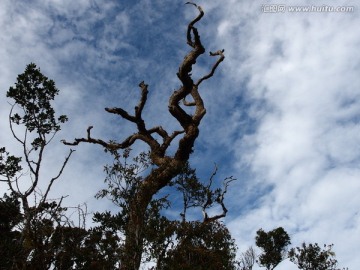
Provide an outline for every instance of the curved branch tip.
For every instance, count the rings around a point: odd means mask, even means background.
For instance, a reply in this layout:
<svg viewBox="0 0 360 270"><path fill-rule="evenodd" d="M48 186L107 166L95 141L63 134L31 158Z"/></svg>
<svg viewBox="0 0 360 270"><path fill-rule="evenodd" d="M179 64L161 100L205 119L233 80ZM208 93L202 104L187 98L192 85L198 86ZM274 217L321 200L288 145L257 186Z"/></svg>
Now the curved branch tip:
<svg viewBox="0 0 360 270"><path fill-rule="evenodd" d="M198 7L198 5L194 3L189 1L189 2L184 3L186 4L190 4L196 6L194 7Z"/></svg>

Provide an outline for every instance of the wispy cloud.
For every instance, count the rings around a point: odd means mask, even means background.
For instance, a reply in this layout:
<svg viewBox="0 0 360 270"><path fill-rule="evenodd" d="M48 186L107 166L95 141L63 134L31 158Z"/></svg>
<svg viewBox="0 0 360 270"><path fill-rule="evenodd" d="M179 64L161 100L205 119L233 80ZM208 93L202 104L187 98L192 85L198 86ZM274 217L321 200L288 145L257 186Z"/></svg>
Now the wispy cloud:
<svg viewBox="0 0 360 270"><path fill-rule="evenodd" d="M245 83L247 97L253 101L252 105L256 109L250 114L256 126L255 132L240 137L234 144L240 150L235 152L234 168L244 168L243 164L247 164L253 173L247 184L252 187L244 189L242 182L237 188L246 192L267 186L271 187L249 212L234 219L230 224L232 230L236 231L239 241L254 241L248 236L249 228L253 228L251 235L260 227L271 229L276 226L284 226L293 236L293 241L296 245L302 241L334 242L339 260L355 268L359 263L355 255L349 255L349 250L359 249L358 242L348 235L358 235L360 230L358 215L360 201L356 195L360 189L359 172L359 92L360 81L358 77L360 59L356 53L360 38L352 29L359 21L357 13L291 13L269 14L261 13L260 8L263 3L255 2L251 4L232 4L223 10L229 15L220 23L219 35L231 49L230 54L235 58L228 60L230 76L236 81ZM250 23L241 24L242 19L236 20L234 16L249 17ZM320 5L309 1L300 5ZM336 1L335 5L340 5L342 1ZM238 87L239 93L244 88Z"/></svg>

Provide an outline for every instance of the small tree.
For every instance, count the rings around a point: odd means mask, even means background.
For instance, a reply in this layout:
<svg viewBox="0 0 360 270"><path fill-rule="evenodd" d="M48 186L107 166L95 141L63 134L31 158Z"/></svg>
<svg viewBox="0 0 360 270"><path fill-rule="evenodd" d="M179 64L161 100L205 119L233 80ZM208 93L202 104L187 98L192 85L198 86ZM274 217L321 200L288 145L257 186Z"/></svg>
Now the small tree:
<svg viewBox="0 0 360 270"><path fill-rule="evenodd" d="M259 257L259 262L260 266L266 267L267 270L271 270L275 268L280 262L286 258L286 250L287 246L291 243L290 238L286 231L281 227L280 227L270 231L266 232L261 229L257 230L255 241L256 239L256 245L261 248L263 252Z"/></svg>
<svg viewBox="0 0 360 270"><path fill-rule="evenodd" d="M29 64L24 73L18 76L15 87L11 87L6 95L14 100L10 113L10 128L13 135L22 148L23 157L16 157L9 154L4 147L0 148L0 181L7 185L11 193L0 199L0 269L74 269L112 269L116 267L119 254L118 236L111 232L104 230L93 229L87 230L84 223L79 229L66 216L66 209L61 206L64 196L57 200L50 200L48 197L53 184L59 179L73 151L71 149L55 176L45 181L42 173L46 149L49 144L60 129L60 125L66 121L67 117L63 115L56 118L51 102L59 92L54 82L42 74L35 64ZM38 187L41 181L47 185L44 192ZM85 219L86 212L79 208L75 208L84 216L80 219ZM23 131L23 136L18 135ZM25 164L25 170L21 166Z"/></svg>
<svg viewBox="0 0 360 270"><path fill-rule="evenodd" d="M217 221L213 222L206 223L200 222L186 222L178 223L176 230L176 238L178 242L173 248L168 250L165 258L158 263L156 270L190 270L194 269L203 270L216 270L220 269L225 270L236 270L235 253L236 249L234 243L234 241L225 225Z"/></svg>
<svg viewBox="0 0 360 270"><path fill-rule="evenodd" d="M256 259L256 253L253 247L251 246L244 252L240 255L240 262L239 260L241 270L252 270L254 263L255 265Z"/></svg>
<svg viewBox="0 0 360 270"><path fill-rule="evenodd" d="M7 241L11 238L17 250L10 254L12 249L8 249L7 260L12 267L24 269L36 266L43 269L48 268L52 260L49 241L52 236L54 224L63 224L67 221L62 213L65 209L61 207L62 197L57 201L49 201L49 193L55 181L59 179L73 151L69 152L56 175L47 181L47 187L43 193L39 188L43 161L45 157L45 149L60 129L60 125L68 120L64 114L56 118L51 102L59 92L54 82L42 74L35 64L31 63L26 68L23 74L18 75L15 87L10 87L6 95L14 101L9 114L10 128L13 136L20 145L23 153L23 157L16 157L7 152L5 147L0 148L0 181L6 183L12 196L5 196L1 202L8 220L3 224L6 237L1 239L1 245L9 246ZM14 213L13 217L8 213ZM25 170L21 167L25 165Z"/></svg>
<svg viewBox="0 0 360 270"><path fill-rule="evenodd" d="M137 132L119 142L112 140L107 142L101 139L96 139L91 136L92 125L87 130L87 138L77 138L72 142L63 142L68 145L77 145L83 142L98 144L112 152L131 147L135 142L139 140L147 144L150 149L149 157L153 166L146 176L141 179L133 192L128 205L127 218L125 225L125 242L122 256L120 260L121 269L139 270L144 250L146 235L146 218L155 194L170 184L173 178L180 174L193 151L194 144L199 134L199 125L206 112L205 106L198 89L202 83L213 76L218 66L224 60L223 49L216 52L210 52L210 56L218 57L210 72L197 80L193 80L191 72L197 60L205 51L195 24L200 21L204 14L202 8L193 3L187 2L198 9L199 15L187 25L187 44L192 48L180 65L177 76L182 84L180 88L173 92L169 99L168 106L169 112L183 129L170 133L160 126L149 128L143 118L143 110L147 101L148 85L143 82L140 83L141 97L133 115L120 108L104 108L108 112L114 114L136 125ZM178 135L182 135L174 152L168 151L171 144ZM194 107L193 113L189 113L182 106ZM209 220L214 221L224 216L220 216ZM192 101L185 99L191 97Z"/></svg>
<svg viewBox="0 0 360 270"><path fill-rule="evenodd" d="M337 266L338 262L335 258L335 254L332 250L334 244L328 245L324 245L324 249L321 249L317 243L313 244L309 244L303 243L300 247L292 248L289 252L289 257L291 261L297 265L299 269L308 270L314 270L312 269L321 270L341 270Z"/></svg>

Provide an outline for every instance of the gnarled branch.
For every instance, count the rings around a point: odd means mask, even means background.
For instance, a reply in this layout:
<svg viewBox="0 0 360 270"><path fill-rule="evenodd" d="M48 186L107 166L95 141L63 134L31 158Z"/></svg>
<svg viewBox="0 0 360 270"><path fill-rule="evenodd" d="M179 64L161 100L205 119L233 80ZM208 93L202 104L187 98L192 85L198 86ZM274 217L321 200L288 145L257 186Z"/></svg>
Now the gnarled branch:
<svg viewBox="0 0 360 270"><path fill-rule="evenodd" d="M127 120L136 124L139 132L130 136L121 143L107 142L100 139L96 139L92 138L90 132L93 126L89 126L87 130L87 138L76 138L73 142L69 142L62 140L65 145L77 145L82 142L92 143L101 145L106 148L110 150L124 149L130 146L138 139L140 139L149 144L151 148L158 147L158 143L156 141L151 135L152 132L150 132L146 129L144 120L142 118L142 111L145 105L147 98L148 91L147 88L149 86L142 82L138 85L141 89L141 97L139 103L135 108L135 116L129 114L128 112L121 108L104 108L107 112L118 115Z"/></svg>
<svg viewBox="0 0 360 270"><path fill-rule="evenodd" d="M198 34L197 29L193 27L195 23L201 20L201 19L204 15L204 13L201 7L196 4L192 2L188 2L185 4L190 4L195 6L199 11L199 15L192 21L189 23L187 31L187 42L190 46L194 47L198 44L200 43L201 44L199 35ZM194 43L192 40L191 34L191 30L195 31L194 32Z"/></svg>
<svg viewBox="0 0 360 270"><path fill-rule="evenodd" d="M101 145L108 150L113 150L124 149L130 147L135 141L139 139L145 141L145 138L140 135L141 134L136 133L132 135L127 138L121 143L116 143L112 141L108 142L106 142L100 139L96 139L91 137L91 130L94 126L89 126L87 130L87 138L76 138L75 137L74 142L68 142L64 140L61 141L66 145L77 145L81 143L82 142L97 144Z"/></svg>
<svg viewBox="0 0 360 270"><path fill-rule="evenodd" d="M209 79L210 78L214 75L215 71L220 63L225 59L224 53L224 49L223 49L214 53L210 52L210 56L220 56L213 66L210 73L206 75L200 79L198 81L195 85L198 86L205 80Z"/></svg>
<svg viewBox="0 0 360 270"><path fill-rule="evenodd" d="M92 138L90 135L91 126L87 129L88 134L87 138L77 138L72 142L62 141L67 145L77 145L82 142L92 143L101 145L107 149L116 150L126 148L130 146L137 140L141 140L149 145L154 156L162 159L165 155L166 151L173 139L180 134L185 133L179 142L178 150L174 156L176 160L184 162L188 159L195 141L199 132L198 127L202 118L206 112L202 99L198 91L198 87L201 82L212 77L220 62L224 60L223 49L214 53L210 53L211 56L220 55L220 57L213 67L210 73L194 83L191 77L192 66L195 64L198 57L206 51L201 42L200 36L195 26L201 19L204 15L202 8L194 3L188 2L185 4L190 4L196 7L200 14L188 24L187 33L187 42L193 49L186 55L179 68L177 75L183 85L171 95L169 99L169 111L176 119L183 128L183 131L175 131L171 136L160 126L149 129L146 128L145 122L142 117L142 112L147 100L148 89L148 85L143 82L139 84L141 91L141 97L139 102L135 109L135 114L133 115L121 108L105 108L106 111L120 116L126 120L137 125L137 133L131 135L119 144L113 141L105 142L104 140ZM195 112L192 116L183 110L180 106L180 100L183 100L185 106L191 106L195 107ZM158 134L163 140L161 144L152 136L154 133ZM191 95L194 101L187 103L185 99L187 95Z"/></svg>

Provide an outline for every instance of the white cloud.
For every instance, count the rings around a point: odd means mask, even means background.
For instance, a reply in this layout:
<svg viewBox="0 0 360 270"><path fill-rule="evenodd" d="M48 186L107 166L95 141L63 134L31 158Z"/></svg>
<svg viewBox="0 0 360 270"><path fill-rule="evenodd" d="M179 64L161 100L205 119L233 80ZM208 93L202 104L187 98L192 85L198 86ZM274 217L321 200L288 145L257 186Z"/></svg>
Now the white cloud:
<svg viewBox="0 0 360 270"><path fill-rule="evenodd" d="M349 238L350 234L357 235L359 230L358 216L359 204L356 194L360 189L358 178L359 164L359 114L358 99L360 91L359 68L359 58L357 52L360 36L351 30L360 20L352 13L312 14L256 14L256 8L254 3L261 4L255 0L250 7L242 3L230 5L226 11L228 15L219 26L219 37L231 48L230 55L234 56L228 61L230 76L247 79L248 83L247 95L255 101L260 100L263 108L256 106L256 112L253 116L257 126L256 131L235 143L240 151L234 154L239 158L237 167L243 168L242 163L249 164L254 174L253 185L271 185L271 190L250 213L239 217L229 224L233 231L238 228L237 236L240 241L251 242L255 234L249 237L247 225L256 229L263 227L270 229L277 226L284 226L293 236L295 245L305 241L318 241L322 243L334 242L339 261L345 266L355 269L359 262L356 255L351 256L346 253L360 248L356 242ZM249 28L240 24L241 20L233 19L236 15L240 17L249 15L248 8L252 10ZM241 45L237 54L237 43L232 40L239 40ZM338 6L342 1L336 1L331 3ZM309 2L300 4L315 4Z"/></svg>

